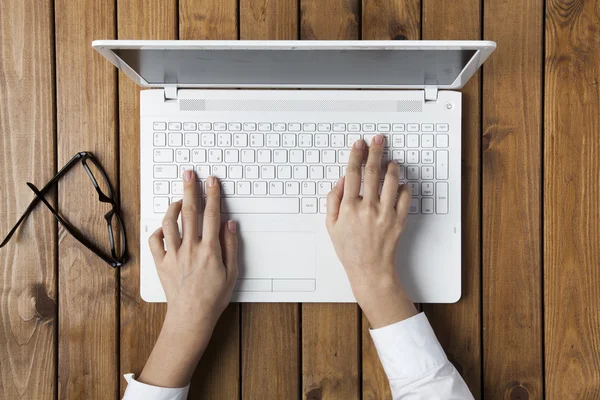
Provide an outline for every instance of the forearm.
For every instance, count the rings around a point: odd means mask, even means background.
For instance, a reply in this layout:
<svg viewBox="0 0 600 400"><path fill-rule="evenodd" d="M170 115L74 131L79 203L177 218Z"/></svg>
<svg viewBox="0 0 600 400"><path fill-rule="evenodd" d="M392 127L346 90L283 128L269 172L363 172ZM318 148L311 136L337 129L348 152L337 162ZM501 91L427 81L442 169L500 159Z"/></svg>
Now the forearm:
<svg viewBox="0 0 600 400"><path fill-rule="evenodd" d="M167 313L160 335L144 368L137 380L150 385L169 388L175 388L187 386L198 363L210 339L214 325L209 322L200 332L190 332L179 328L179 324Z"/></svg>

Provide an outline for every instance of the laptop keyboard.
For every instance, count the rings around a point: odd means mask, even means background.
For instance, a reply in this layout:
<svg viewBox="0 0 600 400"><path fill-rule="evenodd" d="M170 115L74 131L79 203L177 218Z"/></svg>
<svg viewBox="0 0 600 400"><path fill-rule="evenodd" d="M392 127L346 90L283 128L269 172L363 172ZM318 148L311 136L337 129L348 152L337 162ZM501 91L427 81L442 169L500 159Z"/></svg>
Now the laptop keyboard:
<svg viewBox="0 0 600 400"><path fill-rule="evenodd" d="M337 122L325 123L303 122L169 122L159 121L153 123L153 210L156 215L165 213L170 203L177 201L183 196L182 174L185 169L194 169L198 179L199 193L204 193L206 179L211 175L220 179L223 213L260 214L314 214L326 212L326 196L340 177L344 175L351 147L356 140L364 139L368 145L377 133L385 137L384 164L393 159L400 163L400 182L410 185L413 194L409 210L410 214L448 214L448 163L449 125L445 123L347 123Z"/></svg>

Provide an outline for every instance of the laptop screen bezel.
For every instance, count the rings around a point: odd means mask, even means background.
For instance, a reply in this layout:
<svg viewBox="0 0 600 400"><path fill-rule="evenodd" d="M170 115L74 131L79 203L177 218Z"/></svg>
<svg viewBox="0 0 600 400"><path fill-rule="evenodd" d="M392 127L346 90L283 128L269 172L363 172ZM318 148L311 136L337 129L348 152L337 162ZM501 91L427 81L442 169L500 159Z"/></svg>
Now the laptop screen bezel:
<svg viewBox="0 0 600 400"><path fill-rule="evenodd" d="M423 89L426 85L420 84L414 85L389 84L381 85L364 85L346 84L342 85L312 84L250 84L246 83L222 84L181 84L177 85L160 83L149 83L115 53L116 49L191 50L268 50L272 51L285 50L313 51L342 50L387 50L391 51L408 50L475 50L474 54L453 82L447 85L427 85L442 89L457 89L462 87L495 49L496 43L489 41L164 41L128 40L99 40L92 43L93 48L101 54L122 71L131 79L141 87L156 88L175 86L181 88L299 88L318 89L322 88L333 89Z"/></svg>

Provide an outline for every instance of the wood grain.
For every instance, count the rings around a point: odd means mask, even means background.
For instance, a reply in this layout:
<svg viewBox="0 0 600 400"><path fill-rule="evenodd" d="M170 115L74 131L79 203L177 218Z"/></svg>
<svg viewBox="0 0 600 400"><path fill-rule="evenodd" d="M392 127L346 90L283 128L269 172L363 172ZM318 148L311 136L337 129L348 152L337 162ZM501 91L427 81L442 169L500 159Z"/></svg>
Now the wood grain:
<svg viewBox="0 0 600 400"><path fill-rule="evenodd" d="M261 304L256 302L241 305L242 321L242 399L291 399L299 397L300 381L299 357L300 353L300 317L298 304L280 303ZM298 5L296 0L273 1L267 0L240 0L240 40L293 40L298 38L298 28L297 19Z"/></svg>
<svg viewBox="0 0 600 400"><path fill-rule="evenodd" d="M90 46L93 39L111 39L115 37L115 1L69 0L57 0L55 4L56 37L57 129L58 164L62 166L77 152L86 150L94 153L118 193L117 165L118 161L116 70ZM110 267L63 230L59 229L59 372L59 398L64 399L94 399L115 397L118 393L118 316L118 271ZM58 210L87 236L95 239L100 246L107 248L106 222L103 217L109 208L100 204L92 185L84 170L79 165L59 182Z"/></svg>
<svg viewBox="0 0 600 400"><path fill-rule="evenodd" d="M240 390L240 304L230 304L221 317L213 333L210 343L203 356L192 380L190 399L221 399L228 400L238 398ZM233 40L238 39L238 5L236 0L179 0L179 38L183 40Z"/></svg>
<svg viewBox="0 0 600 400"><path fill-rule="evenodd" d="M423 304L423 308L449 358L462 376L476 399L481 398L481 312L480 307L481 273L480 251L481 241L481 119L480 74L476 73L462 90L462 244L462 297L457 304ZM480 40L481 24L481 6L479 0L463 0L452 2L435 2L431 0L424 0L423 4L422 39L427 40Z"/></svg>
<svg viewBox="0 0 600 400"><path fill-rule="evenodd" d="M545 125L544 144L544 276L546 397L550 399L596 399L600 392L600 137L600 6L599 2L553 0L546 3Z"/></svg>
<svg viewBox="0 0 600 400"><path fill-rule="evenodd" d="M33 1L7 0L0 2L0 90L2 101L0 108L0 191L0 241L7 234L34 196L24 182L30 181L40 188L52 177L56 169L55 160L56 149L54 143L55 121L54 91L53 12L51 1ZM56 389L56 320L57 316L56 263L57 230L55 220L43 205L35 209L6 246L0 250L0 399L44 399L53 397ZM54 192L46 197L55 205Z"/></svg>
<svg viewBox="0 0 600 400"><path fill-rule="evenodd" d="M302 304L302 372L303 376L302 387L304 399L358 399L360 395L360 382L359 378L360 362L359 354L360 344L360 312L356 304ZM301 0L300 6L301 22L301 40L326 40L359 39L360 27L359 1L355 0L339 0L324 2L313 0Z"/></svg>
<svg viewBox="0 0 600 400"><path fill-rule="evenodd" d="M483 3L484 21L484 38L497 41L498 48L483 68L483 123L482 155L483 192L482 196L483 216L483 268L482 272L483 292L483 398L523 398L538 399L543 397L542 357L541 254L541 152L542 30L543 2L539 0L525 2L510 0L502 2L487 0Z"/></svg>
<svg viewBox="0 0 600 400"><path fill-rule="evenodd" d="M362 40L418 40L421 36L421 0L413 0L401 2L389 0L377 0L373 1L364 1L362 9ZM369 332L370 325L366 316L362 312L362 393L363 399L376 399L391 398L389 382L384 370Z"/></svg>
<svg viewBox="0 0 600 400"><path fill-rule="evenodd" d="M120 339L120 388L122 396L127 385L122 375L131 372L139 376L158 337L166 312L166 303L146 303L141 299L139 290L140 284L140 246L148 246L140 241L140 161L139 157L140 141L140 103L139 96L140 88L124 74L118 73L119 107L120 181L127 184L121 184L121 207L123 215L127 217L126 231L129 249L129 261L121 270ZM120 0L117 5L118 39L142 39L153 40L178 39L177 12L177 0Z"/></svg>

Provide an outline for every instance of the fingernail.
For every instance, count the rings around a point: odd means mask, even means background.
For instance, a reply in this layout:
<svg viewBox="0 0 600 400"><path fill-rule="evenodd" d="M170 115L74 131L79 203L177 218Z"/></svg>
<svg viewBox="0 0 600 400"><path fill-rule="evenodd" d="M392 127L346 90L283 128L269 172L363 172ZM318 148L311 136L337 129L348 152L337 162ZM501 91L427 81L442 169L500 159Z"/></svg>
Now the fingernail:
<svg viewBox="0 0 600 400"><path fill-rule="evenodd" d="M192 177L192 171L190 170L185 170L184 173L184 181L190 181Z"/></svg>
<svg viewBox="0 0 600 400"><path fill-rule="evenodd" d="M378 134L379 135L376 135L374 139L375 143L379 145L383 143L383 139L384 139L382 135Z"/></svg>
<svg viewBox="0 0 600 400"><path fill-rule="evenodd" d="M228 221L227 225L229 232L234 233L238 232L237 231L237 224L235 221L231 220L229 221Z"/></svg>
<svg viewBox="0 0 600 400"><path fill-rule="evenodd" d="M213 187L215 184L215 178L213 176L209 176L207 182L208 187Z"/></svg>
<svg viewBox="0 0 600 400"><path fill-rule="evenodd" d="M359 140L355 142L355 147L358 149L362 149L364 146L364 142L363 140Z"/></svg>

